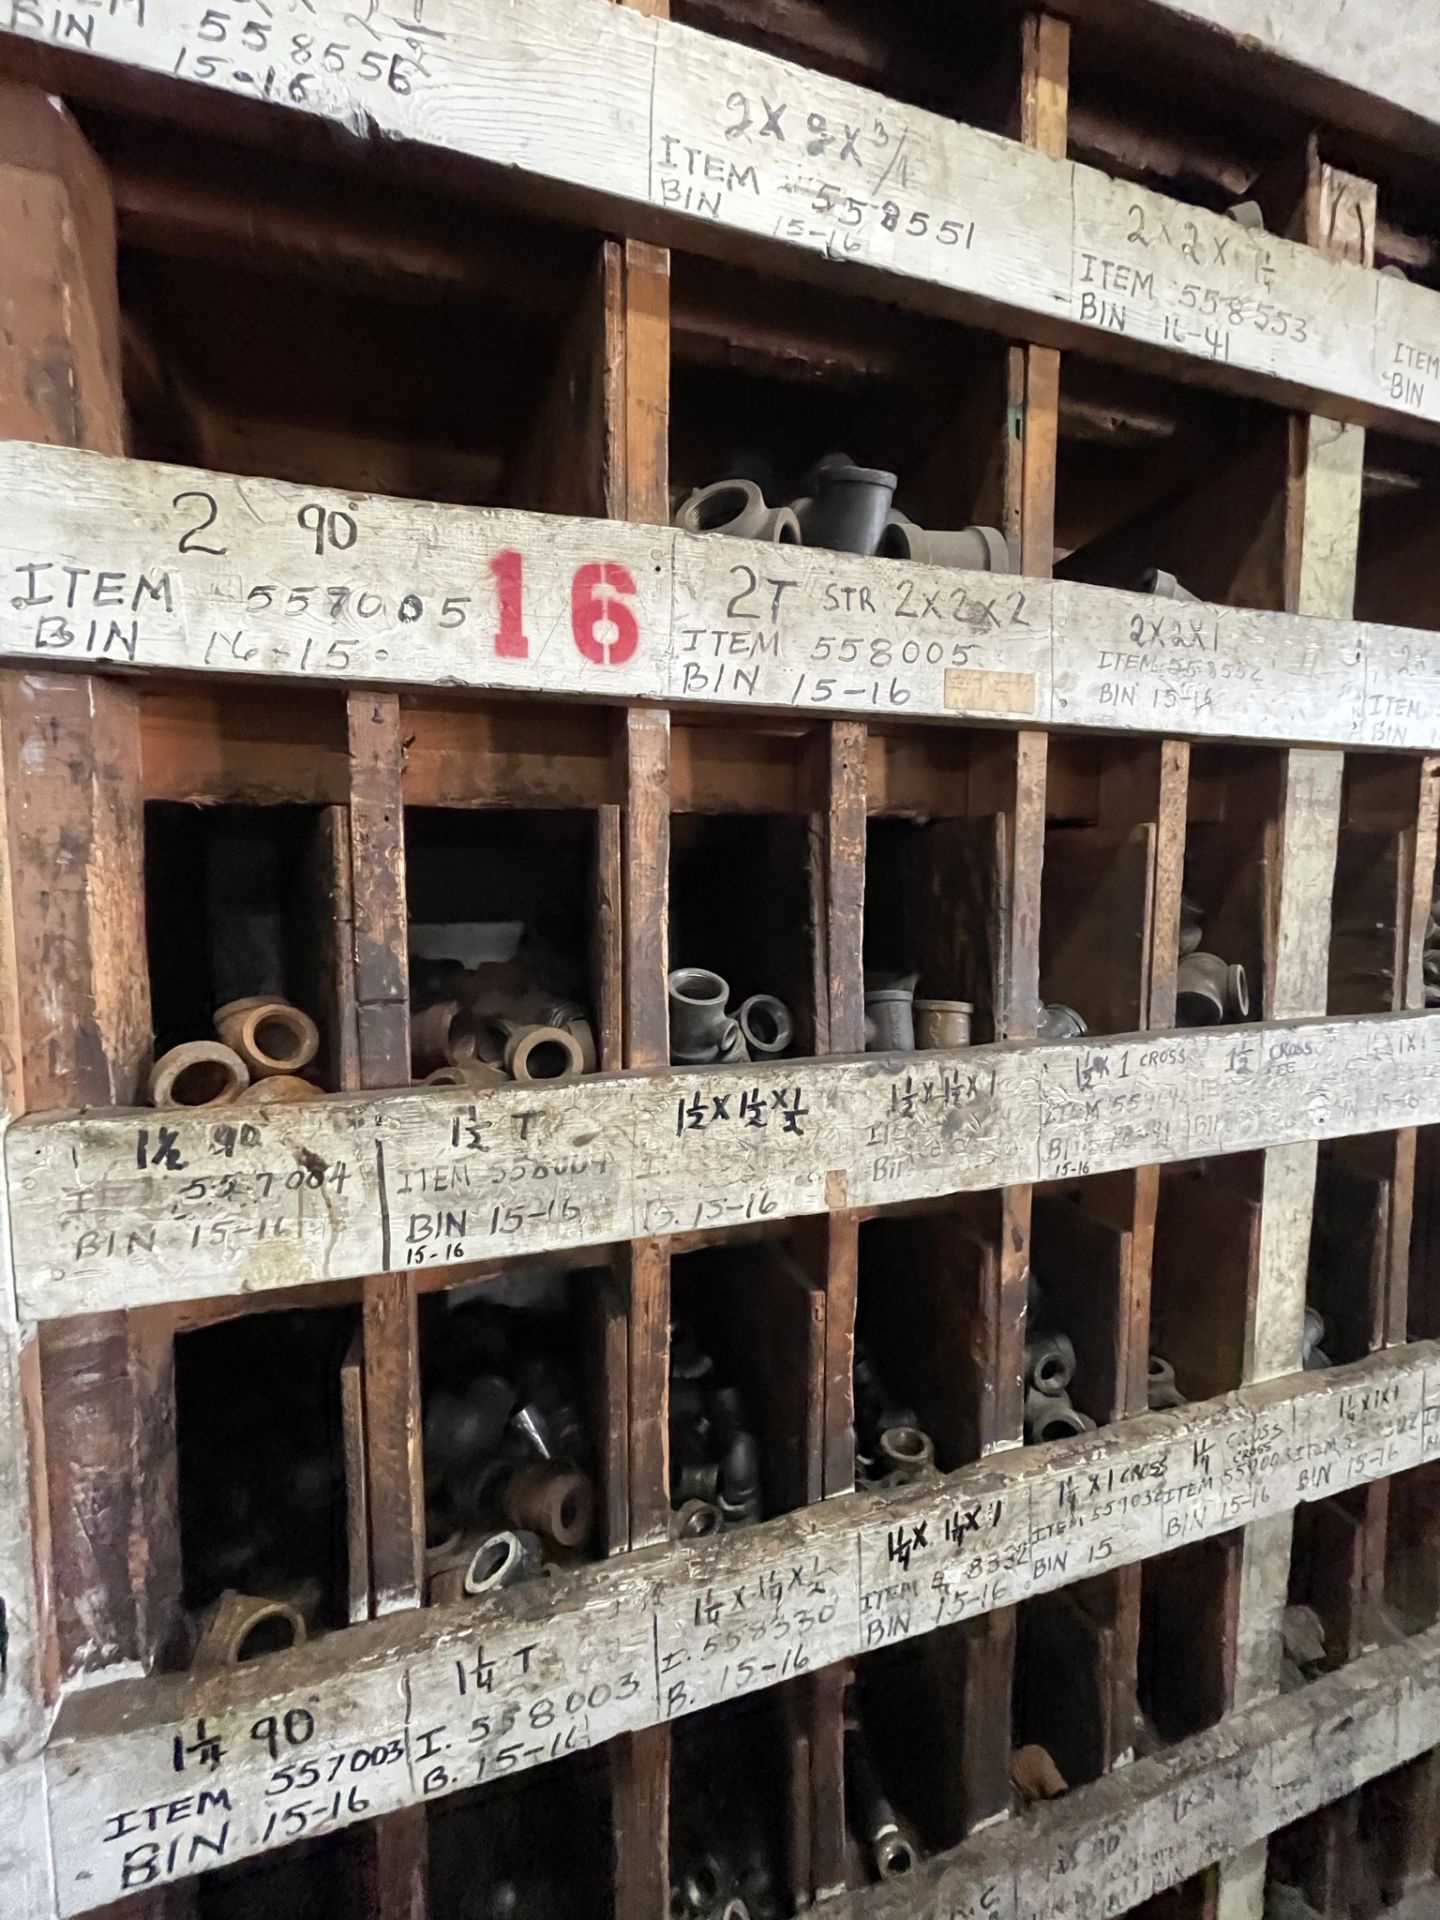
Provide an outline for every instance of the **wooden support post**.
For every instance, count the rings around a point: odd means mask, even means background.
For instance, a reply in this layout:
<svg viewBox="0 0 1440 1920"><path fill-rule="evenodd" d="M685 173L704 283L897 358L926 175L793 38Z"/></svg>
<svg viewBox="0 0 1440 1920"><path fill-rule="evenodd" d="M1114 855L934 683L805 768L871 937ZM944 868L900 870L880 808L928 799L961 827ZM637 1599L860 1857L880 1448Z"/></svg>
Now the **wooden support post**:
<svg viewBox="0 0 1440 1920"><path fill-rule="evenodd" d="M1265 1018L1276 1019L1326 1011L1333 881L1341 804L1343 754L1294 748L1284 754L1282 808L1275 838ZM1363 428L1303 416L1292 421L1284 567L1287 610L1344 619L1353 612L1364 444ZM1264 1157L1258 1273L1245 1334L1245 1381L1258 1381L1295 1370L1298 1361L1309 1255L1317 1155L1313 1142L1268 1151ZM1281 1618L1287 1597L1294 1518L1289 1514L1246 1527L1240 1551L1232 1704L1243 1709L1279 1689ZM1323 163L1311 141L1303 215L1305 239L1333 256L1373 264L1375 188ZM1267 1848L1262 1844L1222 1865L1216 1905L1221 1920L1260 1920Z"/></svg>
<svg viewBox="0 0 1440 1920"><path fill-rule="evenodd" d="M149 1669L175 1650L181 1602L170 1319L163 1313L87 1316L49 1329L39 1345L6 1314L0 1334L6 1341L7 1408L0 1457L12 1494L0 1540L9 1643L0 1736L8 1752L32 1746L40 1721L42 1680L132 1663ZM2 999L4 1082L7 1111L135 1103L150 1050L150 1014L143 909L143 838L137 697L92 677L6 673L0 691L5 791ZM0 393L0 436L124 453L113 210L105 174L62 104L38 90L0 83ZM52 1573L37 1586L30 1565L32 1545L47 1549ZM42 1617L42 1593L55 1611Z"/></svg>
<svg viewBox="0 0 1440 1920"><path fill-rule="evenodd" d="M360 1088L380 1090L409 1084L408 930L402 781L403 739L398 696L356 690L346 698L351 775L348 844L352 940L350 994L342 995L341 1018L354 1017L354 1068ZM362 1340L366 1499L372 1616L377 1617L423 1605L424 1503L417 1309L414 1274L401 1270L367 1277L362 1288ZM370 1920L428 1920L427 1829L423 1806L381 1818L370 1830L365 1865Z"/></svg>

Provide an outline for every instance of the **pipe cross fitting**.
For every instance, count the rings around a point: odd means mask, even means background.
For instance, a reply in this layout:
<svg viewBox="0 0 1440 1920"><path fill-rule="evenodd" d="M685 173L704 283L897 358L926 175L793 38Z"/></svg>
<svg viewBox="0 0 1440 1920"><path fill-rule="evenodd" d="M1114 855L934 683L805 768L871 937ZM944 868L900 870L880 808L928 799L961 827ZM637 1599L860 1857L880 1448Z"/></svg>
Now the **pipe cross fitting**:
<svg viewBox="0 0 1440 1920"><path fill-rule="evenodd" d="M153 1106L207 1107L232 1104L249 1085L249 1073L242 1058L230 1047L214 1041L186 1042L168 1050L151 1067L146 1086Z"/></svg>
<svg viewBox="0 0 1440 1920"><path fill-rule="evenodd" d="M775 995L761 993L750 996L739 1007L737 1017L740 1033L751 1057L773 1057L784 1053L794 1038L794 1022L788 1007Z"/></svg>
<svg viewBox="0 0 1440 1920"><path fill-rule="evenodd" d="M704 968L686 967L671 971L667 984L672 1059L688 1063L714 1057L728 1036L728 1017L725 1010L730 996L730 986L719 974Z"/></svg>
<svg viewBox="0 0 1440 1920"><path fill-rule="evenodd" d="M319 1030L313 1018L289 1002L260 994L235 1000L216 1009L215 1024L218 1037L238 1054L253 1077L275 1074L296 1074L314 1059L319 1049Z"/></svg>
<svg viewBox="0 0 1440 1920"><path fill-rule="evenodd" d="M695 489L674 513L674 525L683 532L693 534L712 533L775 544L801 544L801 528L795 512L789 506L769 507L760 488L753 480L736 478L723 480Z"/></svg>

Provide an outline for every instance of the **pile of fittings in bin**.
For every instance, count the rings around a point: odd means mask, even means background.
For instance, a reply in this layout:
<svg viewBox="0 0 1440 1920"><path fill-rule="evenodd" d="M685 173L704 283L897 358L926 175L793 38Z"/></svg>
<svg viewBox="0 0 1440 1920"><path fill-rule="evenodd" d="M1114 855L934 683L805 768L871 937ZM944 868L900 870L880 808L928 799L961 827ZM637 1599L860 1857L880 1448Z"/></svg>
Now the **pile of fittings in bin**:
<svg viewBox="0 0 1440 1920"><path fill-rule="evenodd" d="M922 1428L918 1412L891 1396L867 1346L856 1339L853 1357L853 1394L857 1486L888 1489L909 1484L935 1471L936 1452L932 1437Z"/></svg>
<svg viewBox="0 0 1440 1920"><path fill-rule="evenodd" d="M192 1605L190 1666L196 1671L231 1666L305 1642L310 1634L342 1623L333 1611L336 1585L343 1585L344 1460L335 1440L333 1398L337 1368L352 1334L328 1313L290 1311L200 1330L189 1336L177 1382L177 1415L185 1443L180 1455L179 1496L187 1605Z"/></svg>
<svg viewBox="0 0 1440 1920"><path fill-rule="evenodd" d="M739 472L694 490L675 510L675 527L692 534L715 533L753 541L807 546L868 557L875 556L968 570L1004 573L1014 572L1014 560L1004 535L996 529L977 525L951 531L930 531L919 526L893 506L899 481L895 472L859 466L844 452L823 455L805 478L803 495L777 507L766 500L766 487L773 485L766 463L756 460L734 462L736 469L748 464L757 478Z"/></svg>
<svg viewBox="0 0 1440 1920"><path fill-rule="evenodd" d="M565 1358L556 1316L479 1303L447 1313L442 1338L426 1343L423 1438L426 1511L425 1585L429 1604L443 1604L515 1585L547 1567L569 1565L586 1556L597 1513L591 1451L580 1409L579 1383Z"/></svg>
<svg viewBox="0 0 1440 1920"><path fill-rule="evenodd" d="M794 1039L794 1021L788 1006L774 994L752 994L730 1011L732 993L728 982L720 974L701 967L681 967L668 974L668 989L671 1062L676 1065L729 1064L779 1057L785 1053Z"/></svg>
<svg viewBox="0 0 1440 1920"><path fill-rule="evenodd" d="M148 1098L155 1107L208 1107L235 1104L269 1105L319 1098L324 1090L302 1075L319 1051L319 1031L312 1017L283 998L262 994L233 999L221 1005L214 1014L215 1040L186 1041L167 1050L152 1064L147 1081Z"/></svg>
<svg viewBox="0 0 1440 1920"><path fill-rule="evenodd" d="M1241 963L1228 963L1219 956L1199 949L1203 934L1203 911L1191 897L1182 894L1177 982L1176 1018L1179 1026L1194 1027L1249 1019L1250 999L1246 970Z"/></svg>
<svg viewBox="0 0 1440 1920"><path fill-rule="evenodd" d="M672 1539L689 1540L708 1537L722 1530L757 1524L763 1516L758 1443L740 1389L719 1380L713 1360L688 1324L677 1320L671 1328L669 1433L671 1470Z"/></svg>
<svg viewBox="0 0 1440 1920"><path fill-rule="evenodd" d="M1024 1419L1026 1441L1032 1445L1095 1430L1096 1422L1073 1405L1069 1390L1075 1379L1076 1361L1074 1346L1048 1309L1041 1284L1032 1270L1028 1279L1028 1293Z"/></svg>
<svg viewBox="0 0 1440 1920"><path fill-rule="evenodd" d="M412 1069L415 1079L428 1084L480 1088L502 1086L518 1081L563 1080L596 1071L599 1062L590 1011L575 997L582 975L565 957L534 941L523 943L515 959L466 967L460 960L411 957L412 995L411 1035Z"/></svg>
<svg viewBox="0 0 1440 1920"><path fill-rule="evenodd" d="M919 973L896 976L867 973L864 984L864 1033L867 1052L912 1052L961 1048L970 1045L974 1006L964 1000L918 997Z"/></svg>
<svg viewBox="0 0 1440 1920"><path fill-rule="evenodd" d="M867 1866L875 1879L886 1881L902 1878L911 1872L920 1853L884 1791L866 1736L853 1684L846 1693L844 1724L844 1751L846 1810L850 1830L865 1852Z"/></svg>

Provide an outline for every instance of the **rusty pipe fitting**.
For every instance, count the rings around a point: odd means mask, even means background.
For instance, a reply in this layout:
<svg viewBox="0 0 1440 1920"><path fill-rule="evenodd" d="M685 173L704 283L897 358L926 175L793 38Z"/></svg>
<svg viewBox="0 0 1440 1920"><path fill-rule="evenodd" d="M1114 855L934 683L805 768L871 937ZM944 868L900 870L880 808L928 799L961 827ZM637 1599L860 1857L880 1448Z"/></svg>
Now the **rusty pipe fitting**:
<svg viewBox="0 0 1440 1920"><path fill-rule="evenodd" d="M307 1013L286 1001L264 995L239 998L220 1007L215 1014L216 1035L239 1055L252 1077L280 1074L297 1074L315 1058L319 1048L319 1031L315 1022Z"/></svg>
<svg viewBox="0 0 1440 1920"><path fill-rule="evenodd" d="M227 1105L236 1101L249 1084L249 1072L236 1051L218 1042L200 1041L183 1043L169 1050L152 1064L146 1086L152 1106L205 1107Z"/></svg>
<svg viewBox="0 0 1440 1920"><path fill-rule="evenodd" d="M412 1013L410 1026L412 1070L417 1078L424 1078L434 1071L449 1066L463 1065L474 1060L476 1055L475 1034L468 1014L455 998L435 1002Z"/></svg>
<svg viewBox="0 0 1440 1920"><path fill-rule="evenodd" d="M1068 1784L1049 1751L1041 1745L1032 1743L1013 1750L1011 1755L1010 1774L1012 1784L1021 1798L1027 1803L1051 1800L1068 1793Z"/></svg>
<svg viewBox="0 0 1440 1920"><path fill-rule="evenodd" d="M879 546L879 556L947 568L1008 574L1015 571L1014 559L1004 534L993 527L974 525L955 531L934 531L923 529L898 510L890 511Z"/></svg>
<svg viewBox="0 0 1440 1920"><path fill-rule="evenodd" d="M266 1076L254 1081L235 1097L238 1104L266 1106L288 1104L324 1098L324 1090L299 1076L281 1074Z"/></svg>
<svg viewBox="0 0 1440 1920"><path fill-rule="evenodd" d="M805 545L871 557L877 552L891 508L898 477L893 473L825 459L820 462L814 474L814 493L793 504Z"/></svg>
<svg viewBox="0 0 1440 1920"><path fill-rule="evenodd" d="M449 1087L464 1087L476 1090L501 1087L513 1084L510 1076L502 1068L477 1060L468 1064L440 1066L424 1076L424 1085Z"/></svg>
<svg viewBox="0 0 1440 1920"><path fill-rule="evenodd" d="M736 1016L741 1035L750 1056L755 1058L779 1056L791 1043L794 1036L794 1021L784 1002L774 995L761 993L750 996L740 1006Z"/></svg>
<svg viewBox="0 0 1440 1920"><path fill-rule="evenodd" d="M667 983L672 1060L688 1057L690 1061L708 1057L712 1059L727 1039L730 1022L726 1012L730 991L728 983L715 972L704 968L686 967L671 971Z"/></svg>
<svg viewBox="0 0 1440 1920"><path fill-rule="evenodd" d="M935 1451L933 1439L926 1432L914 1425L896 1425L880 1431L877 1443L877 1455L882 1472L903 1472L917 1478L935 1470Z"/></svg>
<svg viewBox="0 0 1440 1920"><path fill-rule="evenodd" d="M562 1081L580 1075L583 1070L583 1054L579 1043L573 1034L561 1028L541 1025L518 1026L508 1033L504 1054L504 1068L515 1080L523 1082Z"/></svg>
<svg viewBox="0 0 1440 1920"><path fill-rule="evenodd" d="M1177 972L1176 1010L1178 1024L1191 1027L1218 1024L1227 1018L1236 1021L1248 1018L1250 1009L1248 982L1243 965L1226 963L1216 955L1198 950L1187 954L1180 960Z"/></svg>
<svg viewBox="0 0 1440 1920"><path fill-rule="evenodd" d="M685 1499L673 1512L668 1530L671 1541L690 1540L709 1537L721 1530L722 1521L719 1509L713 1502L697 1498Z"/></svg>
<svg viewBox="0 0 1440 1920"><path fill-rule="evenodd" d="M507 1519L515 1528L528 1530L562 1548L582 1548L588 1541L595 1521L595 1497L593 1483L585 1473L539 1462L518 1468L506 1486L502 1504Z"/></svg>
<svg viewBox="0 0 1440 1920"><path fill-rule="evenodd" d="M752 480L738 478L722 480L693 490L673 515L675 528L690 534L712 533L775 544L801 544L801 529L795 513L790 507L771 508L765 501L761 488Z"/></svg>
<svg viewBox="0 0 1440 1920"><path fill-rule="evenodd" d="M199 1634L191 1664L192 1672L238 1666L262 1655L306 1644L307 1630L303 1616L294 1606L280 1599L250 1595L226 1589L201 1617Z"/></svg>
<svg viewBox="0 0 1440 1920"><path fill-rule="evenodd" d="M1067 1393L1045 1394L1031 1389L1025 1397L1025 1425L1027 1442L1038 1444L1095 1430L1096 1423L1073 1406Z"/></svg>
<svg viewBox="0 0 1440 1920"><path fill-rule="evenodd" d="M967 1047L971 1042L973 1004L959 1000L916 998L913 1003L914 1046L917 1051L946 1050Z"/></svg>
<svg viewBox="0 0 1440 1920"><path fill-rule="evenodd" d="M1050 1396L1065 1392L1073 1380L1075 1371L1075 1354L1073 1342L1060 1330L1036 1333L1026 1344L1026 1383L1038 1392Z"/></svg>

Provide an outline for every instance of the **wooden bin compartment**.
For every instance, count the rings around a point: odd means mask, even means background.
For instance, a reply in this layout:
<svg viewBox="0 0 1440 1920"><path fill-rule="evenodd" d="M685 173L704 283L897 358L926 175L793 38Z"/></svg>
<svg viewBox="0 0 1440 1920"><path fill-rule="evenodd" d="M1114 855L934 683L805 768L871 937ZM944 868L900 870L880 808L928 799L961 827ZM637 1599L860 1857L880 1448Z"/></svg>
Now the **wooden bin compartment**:
<svg viewBox="0 0 1440 1920"><path fill-rule="evenodd" d="M780 507L814 492L808 477L821 457L841 451L854 463L897 475L894 506L927 531L1003 525L1007 350L999 338L850 294L833 281L822 288L774 280L677 253L671 262L670 498L673 512L695 489L730 478L753 479L770 505ZM842 676L845 662L869 658L869 637L860 639L863 655L843 648L847 636L867 636L868 591L834 589L836 640L826 670ZM748 547L737 555L736 589L755 585L740 569L757 558ZM956 246L965 245L966 222L949 223ZM786 578L783 551L771 556L777 577Z"/></svg>
<svg viewBox="0 0 1440 1920"><path fill-rule="evenodd" d="M1174 959L1164 948L1175 939L1173 919L1184 829L1184 788L1174 747L1160 739L1132 740L1057 735L1050 740L1047 762L1047 813L1040 924L1040 994L1042 1002L1075 1010L1092 1034L1134 1033L1151 1023L1152 973Z"/></svg>
<svg viewBox="0 0 1440 1920"><path fill-rule="evenodd" d="M1183 876L1182 945L1186 920L1197 917L1201 929L1198 950L1245 971L1250 1019L1264 1019L1270 998L1273 936L1280 878L1277 859L1283 755L1266 749L1199 745L1192 747ZM1177 1021L1185 1024L1183 981L1177 985ZM1226 1004L1225 1022L1237 1017L1233 1005Z"/></svg>
<svg viewBox="0 0 1440 1920"><path fill-rule="evenodd" d="M615 1911L610 1770L605 1750L571 1755L552 1764L435 1800L428 1808L429 1890L428 1920L474 1920L474 1916L544 1914L559 1920L606 1920Z"/></svg>
<svg viewBox="0 0 1440 1920"><path fill-rule="evenodd" d="M1001 1036L1018 780L1018 739L1011 731L948 729L871 730L868 750L863 955L866 984L881 986L918 975L917 998L962 1000L971 1006L971 1040L979 1044Z"/></svg>
<svg viewBox="0 0 1440 1920"><path fill-rule="evenodd" d="M1247 1343L1259 1281L1262 1155L1242 1154L1164 1167L1160 1175L1151 1288L1149 1351L1173 1367L1177 1390L1187 1400L1204 1400L1236 1389L1245 1377Z"/></svg>
<svg viewBox="0 0 1440 1920"><path fill-rule="evenodd" d="M1062 1336L1074 1352L1074 1376L1065 1390L1076 1411L1099 1427L1143 1409L1148 1277L1137 1254L1129 1182L1109 1175L1062 1185L1048 1185L1035 1190L1032 1221L1032 1271L1026 1338L1042 1343L1048 1333Z"/></svg>
<svg viewBox="0 0 1440 1920"><path fill-rule="evenodd" d="M1434 886L1436 787L1435 763L1413 756L1353 753L1346 755L1334 885L1329 971L1328 1011L1335 1015L1387 1012L1422 1003L1421 957Z"/></svg>
<svg viewBox="0 0 1440 1920"><path fill-rule="evenodd" d="M1179 1741L1216 1723L1229 1708L1233 1689L1242 1535L1236 1532L1182 1545L1143 1563L1136 1692L1140 1721L1136 1731L1137 1747L1144 1752Z"/></svg>
<svg viewBox="0 0 1440 1920"><path fill-rule="evenodd" d="M759 1483L744 1512L727 1521L731 1525L785 1513L821 1498L825 1409L825 1292L805 1264L812 1242L802 1234L793 1239L736 1237L674 1257L671 1270L669 1505L677 1510L690 1499L723 1506L724 1484L718 1497L708 1483L738 1428L753 1438Z"/></svg>
<svg viewBox="0 0 1440 1920"><path fill-rule="evenodd" d="M933 1441L936 1468L945 1473L976 1461L996 1439L995 1366L999 1348L1001 1206L997 1194L978 1194L916 1209L888 1210L861 1223L859 1239L859 1284L855 1327L857 1447L872 1442L870 1410L878 1403L890 1409L891 1425L900 1411Z"/></svg>
<svg viewBox="0 0 1440 1920"><path fill-rule="evenodd" d="M600 486L601 441L571 437L573 335L593 335L598 359L601 317L595 293L596 238L488 205L470 190L461 204L443 193L373 177L359 194L349 169L98 115L86 127L107 165L117 205L126 394L134 455L221 470L430 500L577 510L576 491ZM322 584L346 580L344 550L325 552Z"/></svg>
<svg viewBox="0 0 1440 1920"><path fill-rule="evenodd" d="M722 1911L725 1899L742 1897L752 1914L789 1915L810 1904L811 1860L809 1755L799 1688L791 1684L693 1715L676 1723L670 1745L669 1913ZM696 1904L713 1889L720 1899L710 1906Z"/></svg>
<svg viewBox="0 0 1440 1920"><path fill-rule="evenodd" d="M624 1311L607 1268L570 1269L539 1263L428 1294L420 1304L420 1354L428 1566L439 1563L441 1543L459 1540L462 1549L494 1530L519 1527L538 1532L543 1561L563 1567L628 1545ZM565 1475L568 1505L557 1539L527 1514L510 1511L522 1475L538 1499L548 1451L555 1476Z"/></svg>
<svg viewBox="0 0 1440 1920"><path fill-rule="evenodd" d="M1354 611L1357 619L1431 631L1440 628L1440 593L1427 562L1440 521L1440 450L1425 441L1372 432L1367 435ZM1367 738L1383 745L1391 737L1384 729L1396 719L1390 700L1403 701L1411 714L1422 711L1426 692L1418 685L1413 694L1373 699L1366 710ZM1434 372L1417 350L1410 354L1401 345L1389 377L1398 387L1397 397L1434 383Z"/></svg>
<svg viewBox="0 0 1440 1920"><path fill-rule="evenodd" d="M251 1313L181 1332L175 1339L175 1445L178 1464L180 1569L192 1640L208 1609L226 1591L284 1603L298 1611L311 1634L343 1626L357 1615L351 1596L368 1585L362 1492L354 1482L359 1443L357 1314L344 1306L295 1310ZM238 1649L246 1660L291 1645L293 1636L276 1621L258 1628ZM186 1665L188 1647L169 1648L170 1664Z"/></svg>

